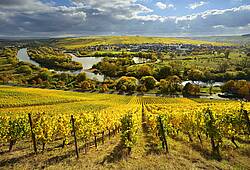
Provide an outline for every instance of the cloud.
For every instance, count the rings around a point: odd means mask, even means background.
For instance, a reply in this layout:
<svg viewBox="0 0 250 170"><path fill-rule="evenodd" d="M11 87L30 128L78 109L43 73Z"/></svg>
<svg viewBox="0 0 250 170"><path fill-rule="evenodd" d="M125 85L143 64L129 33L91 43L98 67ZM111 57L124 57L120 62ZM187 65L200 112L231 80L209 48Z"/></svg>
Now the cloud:
<svg viewBox="0 0 250 170"><path fill-rule="evenodd" d="M50 9L50 5L48 4L42 3L41 1L37 0L1 0L0 3L0 11L5 11L10 12L10 11L15 13L20 12L30 13L39 12L44 11L42 12L49 11Z"/></svg>
<svg viewBox="0 0 250 170"><path fill-rule="evenodd" d="M31 0L21 0L23 1L17 0L1 0L0 3L1 6L6 6L10 7L13 6L22 5L32 2Z"/></svg>
<svg viewBox="0 0 250 170"><path fill-rule="evenodd" d="M220 30L224 27L224 33L228 33L232 32L232 30L236 28L236 30L240 27L247 27L250 22L250 5L245 5L247 6L242 6L234 8L222 10L209 10L201 13L180 17L176 18L176 23L178 26L189 25L189 29L185 30L187 32L192 33L190 32L203 33L208 33L213 34Z"/></svg>
<svg viewBox="0 0 250 170"><path fill-rule="evenodd" d="M51 34L55 34L61 31L72 31L73 27L77 27L80 24L84 22L87 16L85 12L81 8L74 6L69 7L63 6L53 6L53 4L47 3L43 3L37 0L0 0L0 29L2 34L9 35L18 34L15 36L21 35L25 36L26 34L32 36L32 34L38 34L44 36Z"/></svg>
<svg viewBox="0 0 250 170"><path fill-rule="evenodd" d="M223 25L216 25L212 27L216 29L219 28L225 28L225 26Z"/></svg>
<svg viewBox="0 0 250 170"><path fill-rule="evenodd" d="M153 10L140 3L142 1L130 0L75 0L66 6L61 5L57 6L52 3L44 3L44 1L34 0L23 0L24 4L17 0L0 0L0 29L2 35L10 36L10 35L14 36L18 35L23 36L50 36L73 35L102 35L106 34L123 35L160 35L164 36L185 35L201 35L216 34L245 33L249 32L250 22L250 5L245 5L234 8L219 10L210 10L199 13L195 13L191 15L177 16L163 16L155 14Z"/></svg>
<svg viewBox="0 0 250 170"><path fill-rule="evenodd" d="M91 0L74 0L74 3L75 5L84 7L88 9L93 9L98 11L103 14L110 14L111 12L112 17L116 18L117 19L125 19L130 20L128 19L133 19L137 18L140 14L145 14L153 12L153 10L147 7L142 5L143 4L136 3L136 0Z"/></svg>
<svg viewBox="0 0 250 170"><path fill-rule="evenodd" d="M197 2L190 4L189 4L188 8L193 9L195 9L205 5L209 3L208 2L200 1L201 2Z"/></svg>
<svg viewBox="0 0 250 170"><path fill-rule="evenodd" d="M174 8L174 5L172 4L168 4L160 2L157 2L155 5L162 10L172 8Z"/></svg>

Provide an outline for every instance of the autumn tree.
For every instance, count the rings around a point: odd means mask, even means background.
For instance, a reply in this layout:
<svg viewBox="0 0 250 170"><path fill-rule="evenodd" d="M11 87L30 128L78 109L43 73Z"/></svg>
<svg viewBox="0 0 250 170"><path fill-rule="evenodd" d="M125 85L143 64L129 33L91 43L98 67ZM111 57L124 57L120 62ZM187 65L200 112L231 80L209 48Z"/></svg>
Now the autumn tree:
<svg viewBox="0 0 250 170"><path fill-rule="evenodd" d="M78 74L76 78L76 81L79 83L85 81L87 79L86 74L85 72L82 72Z"/></svg>
<svg viewBox="0 0 250 170"><path fill-rule="evenodd" d="M123 76L117 80L116 83L116 89L118 90L131 92L136 90L138 80L134 77L131 77Z"/></svg>
<svg viewBox="0 0 250 170"><path fill-rule="evenodd" d="M197 96L200 92L200 86L195 84L187 83L184 87L182 92L184 96Z"/></svg>
<svg viewBox="0 0 250 170"><path fill-rule="evenodd" d="M142 84L146 87L147 91L150 90L154 89L155 85L156 85L157 81L153 76L145 76L140 79L140 80Z"/></svg>

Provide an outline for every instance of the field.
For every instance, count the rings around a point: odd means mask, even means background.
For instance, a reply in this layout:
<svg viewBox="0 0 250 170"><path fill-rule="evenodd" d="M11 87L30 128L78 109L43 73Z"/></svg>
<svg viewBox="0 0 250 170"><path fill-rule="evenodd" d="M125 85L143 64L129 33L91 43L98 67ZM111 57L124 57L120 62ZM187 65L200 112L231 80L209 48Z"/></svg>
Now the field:
<svg viewBox="0 0 250 170"><path fill-rule="evenodd" d="M68 49L75 49L90 46L102 45L123 44L143 44L147 43L154 44L178 44L176 43L185 44L192 44L196 45L201 44L209 44L217 46L229 45L233 45L231 44L225 43L211 42L199 40L194 40L179 38L172 38L156 37L152 37L132 36L93 36L89 37L71 38L60 39L55 42L55 45L61 47Z"/></svg>
<svg viewBox="0 0 250 170"><path fill-rule="evenodd" d="M250 169L249 125L247 123L249 117L250 103L241 103L237 101L222 101L203 99L152 97L146 96L142 97L117 95L113 94L85 93L66 91L31 88L0 86L0 169L127 169ZM76 133L79 155L76 159L74 140L74 133ZM34 133L37 146L37 154L34 153L32 140ZM31 114L33 125L30 127L28 114ZM216 148L210 146L213 139ZM163 125L163 129L158 127Z"/></svg>

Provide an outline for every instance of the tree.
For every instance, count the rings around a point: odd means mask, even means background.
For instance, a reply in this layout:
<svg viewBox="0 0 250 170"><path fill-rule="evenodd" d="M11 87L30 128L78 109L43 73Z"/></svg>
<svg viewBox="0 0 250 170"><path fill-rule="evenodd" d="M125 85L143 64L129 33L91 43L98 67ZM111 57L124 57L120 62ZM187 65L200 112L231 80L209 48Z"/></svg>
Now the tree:
<svg viewBox="0 0 250 170"><path fill-rule="evenodd" d="M169 94L171 95L175 94L179 91L181 90L181 84L180 86L181 80L178 76L170 76L166 79L168 80L162 79L160 81L160 89L161 93L165 94Z"/></svg>
<svg viewBox="0 0 250 170"><path fill-rule="evenodd" d="M198 81L203 80L204 76L204 73L201 71L197 69L192 69L188 71L188 76L189 80L196 81Z"/></svg>
<svg viewBox="0 0 250 170"><path fill-rule="evenodd" d="M63 81L67 83L71 81L75 78L75 76L68 73L62 73L60 74L55 74L57 75L53 76L59 80Z"/></svg>
<svg viewBox="0 0 250 170"><path fill-rule="evenodd" d="M148 90L154 89L155 85L157 81L153 76L145 76L140 79L141 82L146 88Z"/></svg>
<svg viewBox="0 0 250 170"><path fill-rule="evenodd" d="M84 81L88 78L86 78L86 73L84 72L82 72L78 74L76 78L76 81L79 83Z"/></svg>
<svg viewBox="0 0 250 170"><path fill-rule="evenodd" d="M215 74L210 71L205 71L204 73L204 77L203 81L210 83L213 83L215 79Z"/></svg>
<svg viewBox="0 0 250 170"><path fill-rule="evenodd" d="M33 84L31 85L36 85L38 83L34 80L33 79L31 83Z"/></svg>
<svg viewBox="0 0 250 170"><path fill-rule="evenodd" d="M86 81L82 81L80 84L81 89L84 90L89 90L91 86L90 82L85 80Z"/></svg>
<svg viewBox="0 0 250 170"><path fill-rule="evenodd" d="M170 94L174 94L179 91L181 90L181 82L182 82L180 78L176 75L172 75L174 76L170 76L166 79L170 82L171 85Z"/></svg>
<svg viewBox="0 0 250 170"><path fill-rule="evenodd" d="M223 92L234 93L236 88L235 81L231 80L227 82L222 86L221 87L221 91Z"/></svg>
<svg viewBox="0 0 250 170"><path fill-rule="evenodd" d="M137 73L138 77L148 76L152 75L152 68L150 66L146 65L143 65L139 67L137 71Z"/></svg>
<svg viewBox="0 0 250 170"><path fill-rule="evenodd" d="M44 81L50 81L51 79L51 72L50 72L47 70L41 70L43 71L39 73L38 77L42 79Z"/></svg>
<svg viewBox="0 0 250 170"><path fill-rule="evenodd" d="M204 81L205 83L206 81L209 86L209 94L212 95L213 86L215 79L215 74L210 72L211 71L205 71L204 76L203 82Z"/></svg>
<svg viewBox="0 0 250 170"><path fill-rule="evenodd" d="M44 87L48 88L49 86L50 88L50 82L46 80L46 81L43 82Z"/></svg>
<svg viewBox="0 0 250 170"><path fill-rule="evenodd" d="M9 77L2 75L1 74L0 79L3 83L4 84L8 84L9 80L10 81Z"/></svg>
<svg viewBox="0 0 250 170"><path fill-rule="evenodd" d="M27 65L23 65L17 68L17 72L20 73L31 74L32 73L32 69Z"/></svg>
<svg viewBox="0 0 250 170"><path fill-rule="evenodd" d="M172 67L168 65L166 65L164 66L159 68L158 72L156 74L156 79L157 77L159 81L159 79L164 79L169 76L172 75L172 71L173 73L172 68Z"/></svg>
<svg viewBox="0 0 250 170"><path fill-rule="evenodd" d="M103 84L100 88L100 92L102 93L110 91L109 90L107 84Z"/></svg>
<svg viewBox="0 0 250 170"><path fill-rule="evenodd" d="M249 97L250 93L250 83L249 83L245 80L239 80L237 81L231 80L227 82L222 86L221 87L221 91L224 92L231 93L237 95L239 97L245 97L243 98Z"/></svg>
<svg viewBox="0 0 250 170"><path fill-rule="evenodd" d="M111 63L107 61L108 62L104 61L106 62L101 62L101 64L100 71L105 75L112 77L116 76L117 72L119 69L119 68L115 63Z"/></svg>
<svg viewBox="0 0 250 170"><path fill-rule="evenodd" d="M225 54L225 58L228 59L229 59L229 57L230 51L228 50L226 50Z"/></svg>
<svg viewBox="0 0 250 170"><path fill-rule="evenodd" d="M139 92L143 92L142 93L147 91L147 87L146 89L145 85L139 85L137 88L138 93Z"/></svg>
<svg viewBox="0 0 250 170"><path fill-rule="evenodd" d="M220 63L218 68L219 72L223 72L222 73L226 72L226 71L230 66L228 62L227 61L223 61L225 62Z"/></svg>
<svg viewBox="0 0 250 170"><path fill-rule="evenodd" d="M199 92L200 94L200 86L198 85L193 84L189 83L188 83L184 86L183 91L183 95L186 96L190 96L191 95L192 96L196 96Z"/></svg>
<svg viewBox="0 0 250 170"><path fill-rule="evenodd" d="M160 92L163 94L170 94L170 82L166 81L168 80L162 79L160 81L160 87L159 85L160 89Z"/></svg>
<svg viewBox="0 0 250 170"><path fill-rule="evenodd" d="M245 97L249 95L249 92L250 90L247 84L239 88L238 93L241 97Z"/></svg>
<svg viewBox="0 0 250 170"><path fill-rule="evenodd" d="M63 81L58 81L57 83L57 87L62 88L66 87L65 86L65 82Z"/></svg>
<svg viewBox="0 0 250 170"><path fill-rule="evenodd" d="M37 84L42 85L43 81L41 78L38 78L37 80Z"/></svg>
<svg viewBox="0 0 250 170"><path fill-rule="evenodd" d="M116 89L118 90L131 92L136 90L138 80L134 77L129 77L123 76L117 80L116 83Z"/></svg>

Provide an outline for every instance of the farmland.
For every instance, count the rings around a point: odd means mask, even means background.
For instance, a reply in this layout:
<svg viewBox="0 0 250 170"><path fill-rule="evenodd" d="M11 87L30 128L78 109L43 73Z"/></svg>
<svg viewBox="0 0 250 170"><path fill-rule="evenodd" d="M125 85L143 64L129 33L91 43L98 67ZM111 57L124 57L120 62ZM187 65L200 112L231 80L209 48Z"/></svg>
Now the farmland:
<svg viewBox="0 0 250 170"><path fill-rule="evenodd" d="M207 1L146 0L0 0L0 149L0 170L18 169L59 170L73 169L100 170L112 169L125 170L169 170L211 169L218 170L231 169L250 170L250 21L250 0Z"/></svg>
<svg viewBox="0 0 250 170"><path fill-rule="evenodd" d="M246 115L250 110L250 104L236 101L224 101L197 99L156 97L142 96L128 96L113 94L83 93L67 91L5 86L0 86L0 128L1 132L0 149L0 167L6 169L12 168L17 169L67 169L71 168L106 169L164 169L168 168L177 169L249 169L249 130ZM79 159L76 158L74 140L72 129L71 114L74 118L76 139L78 143ZM32 134L35 135L37 150L35 155L32 142ZM159 118L163 126L164 133L158 133ZM31 132L27 113L30 113L33 123ZM210 138L214 138L215 144L219 152L211 146ZM166 137L167 145L163 141L162 135ZM212 126L215 131L210 131ZM124 122L132 122L128 124Z"/></svg>
<svg viewBox="0 0 250 170"><path fill-rule="evenodd" d="M89 37L72 38L68 38L60 39L55 41L54 45L68 49L73 49L91 46L102 45L123 44L154 44L158 43L163 44L192 44L196 45L201 44L206 44L218 46L227 45L233 45L228 43L223 43L211 42L199 40L193 40L181 38L172 38L166 37L168 38L160 37L153 37L133 36L91 36Z"/></svg>

